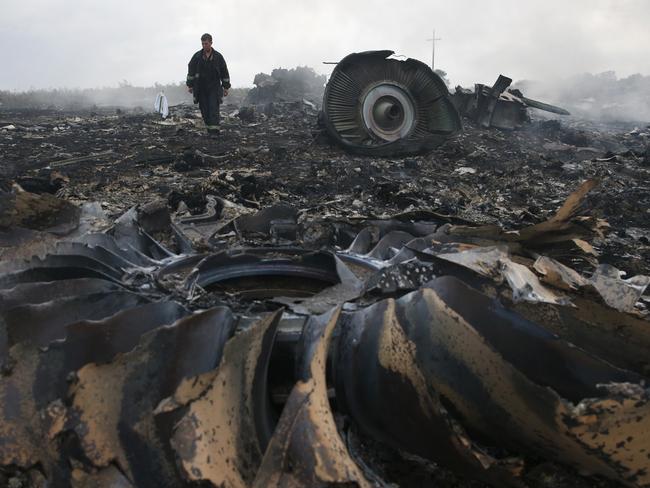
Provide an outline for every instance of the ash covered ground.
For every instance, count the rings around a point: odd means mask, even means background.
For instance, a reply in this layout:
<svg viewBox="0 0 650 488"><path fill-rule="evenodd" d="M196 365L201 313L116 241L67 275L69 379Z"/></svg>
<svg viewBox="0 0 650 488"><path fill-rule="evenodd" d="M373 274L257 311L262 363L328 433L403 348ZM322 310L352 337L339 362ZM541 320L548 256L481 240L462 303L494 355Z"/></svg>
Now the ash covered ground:
<svg viewBox="0 0 650 488"><path fill-rule="evenodd" d="M508 232L548 221L584 181L598 181L595 187L580 203L579 213L598 220L600 232L588 242L576 239L572 246L561 241L552 257L587 276L600 264L610 264L632 276L650 274L650 126L624 123L601 124L570 118L555 119L537 118L516 131L478 128L470 119L463 120L464 131L427 155L400 158L377 158L351 155L331 143L319 127L317 107L305 101L272 103L253 107L223 106L220 137L207 137L197 108L188 104L173 106L167 119L140 110L108 109L69 111L0 111L0 187L7 192L18 187L35 194L50 194L78 206L98 201L107 222L112 222L133 207L168 211L176 222L207 214L218 197L217 216L227 217L226 202L240 214L280 205L292 207L303 225L325 221L366 222L401 215L430 218L468 227L495 225ZM346 433L346 446L355 460L364 459L363 470L395 486L487 487L480 481L468 481L417 456L411 456L358 434L355 428L337 426ZM528 456L524 480L530 487L623 486L599 477L580 477L574 468ZM186 305L192 310L226 304L237 312L264 313L275 308L251 308L248 302L227 294L210 294ZM0 481L19 486L45 486L43 472L4 466L0 471ZM218 245L228 248L228 239L240 246L261 246L278 241L252 232L244 237L222 234ZM3 226L17 225L39 230L51 229L55 221L20 221L20 212L0 212ZM311 232L298 232L300 247L318 250L327 240L314 225ZM152 235L175 252L182 251L169 232L152 229ZM9 245L0 250L0 256L10 260L30 255ZM71 477L82 487L86 476L100 475L77 465ZM647 315L648 301L644 295L636 304L635 315L639 320ZM276 406L280 410L292 388L274 390ZM118 464L111 476L122 481L134 475ZM196 251L215 251L207 241L193 242ZM647 361L638 368L647 376ZM90 401L83 407L90 411L96 406ZM11 376L11 366L3 374ZM497 450L490 455L505 455ZM373 486L382 486L376 478Z"/></svg>
<svg viewBox="0 0 650 488"><path fill-rule="evenodd" d="M72 112L34 111L0 113L0 133L0 151L3 155L0 176L6 186L15 181L28 191L54 193L74 203L97 201L110 216L117 216L133 206L159 199L167 200L172 212L180 209L196 215L205 211L206 195L216 195L254 210L280 203L292 204L307 216L384 217L412 210L428 210L477 224L497 224L510 229L545 221L583 180L597 178L601 183L588 200L589 214L607 221L611 229L606 238L593 242L601 262L609 263L632 275L650 273L650 127L632 123L601 124L576 119L536 120L516 131L477 128L471 120L464 119L464 132L423 157L379 158L353 156L328 143L318 128L316 108L298 101L265 105L242 111L242 121L238 107L224 105L221 136L212 139L205 135L199 112L193 106L175 106L165 122L156 114L108 109Z"/></svg>

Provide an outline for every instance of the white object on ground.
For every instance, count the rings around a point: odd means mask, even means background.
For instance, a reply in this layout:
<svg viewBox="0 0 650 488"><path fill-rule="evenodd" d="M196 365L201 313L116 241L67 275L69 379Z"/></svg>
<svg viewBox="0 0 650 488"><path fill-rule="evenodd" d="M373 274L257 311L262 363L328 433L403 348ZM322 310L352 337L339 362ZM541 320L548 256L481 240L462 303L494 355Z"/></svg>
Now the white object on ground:
<svg viewBox="0 0 650 488"><path fill-rule="evenodd" d="M169 112L168 102L164 93L161 92L157 95L154 107L155 112L160 113L164 119L167 117Z"/></svg>

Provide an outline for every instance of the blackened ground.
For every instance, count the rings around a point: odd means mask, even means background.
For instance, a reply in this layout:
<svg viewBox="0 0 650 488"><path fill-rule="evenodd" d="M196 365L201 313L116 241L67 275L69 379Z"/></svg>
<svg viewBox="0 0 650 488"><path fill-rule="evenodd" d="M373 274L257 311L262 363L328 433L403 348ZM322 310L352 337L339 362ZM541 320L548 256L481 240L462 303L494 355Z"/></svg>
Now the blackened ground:
<svg viewBox="0 0 650 488"><path fill-rule="evenodd" d="M509 132L479 129L466 119L464 133L430 154L418 157L377 159L349 155L318 136L316 111L300 102L270 105L247 114L247 123L236 117L236 107L224 107L222 133L216 140L206 137L198 111L192 106L172 107L172 118L163 123L155 114L111 110L71 113L51 112L0 112L0 128L12 124L16 129L0 129L0 182L41 180L43 185L76 202L99 201L110 214L118 215L133 205L164 197L176 209L182 200L193 213L201 213L208 193L254 208L285 201L313 214L356 215L387 215L411 209L428 209L480 223L496 223L508 228L544 221L556 210L568 194L587 178L600 178L601 186L590 196L591 214L606 219L612 230L608 239L595 241L601 259L633 274L650 272L650 163L649 159L650 128L622 123L606 126L578 120L538 120L520 130ZM61 176L70 180L61 184Z"/></svg>
<svg viewBox="0 0 650 488"><path fill-rule="evenodd" d="M351 156L328 143L318 134L316 111L300 102L271 106L248 115L245 123L226 107L221 136L208 139L195 107L172 107L172 119L163 123L157 115L110 110L71 113L49 112L0 112L0 187L9 187L14 180L31 186L31 191L53 191L73 202L99 201L109 214L116 217L134 205L162 198L176 211L183 203L193 214L204 212L208 195L215 195L253 209L288 202L313 216L385 216L409 210L426 209L480 223L493 223L513 228L546 220L584 179L599 178L602 184L589 198L590 213L608 221L612 229L608 236L595 242L601 263L606 261L632 274L650 273L650 129L623 124L602 126L582 121L537 121L516 132L479 129L466 120L464 132L432 153L418 157L383 159ZM404 486L478 487L479 483L463 481L444 470L369 443L357 447L366 459L376 456L381 476ZM583 478L557 465L536 464L525 477L532 487L615 486L603 481ZM0 471L0 485L14 478L16 486L38 486L27 474Z"/></svg>

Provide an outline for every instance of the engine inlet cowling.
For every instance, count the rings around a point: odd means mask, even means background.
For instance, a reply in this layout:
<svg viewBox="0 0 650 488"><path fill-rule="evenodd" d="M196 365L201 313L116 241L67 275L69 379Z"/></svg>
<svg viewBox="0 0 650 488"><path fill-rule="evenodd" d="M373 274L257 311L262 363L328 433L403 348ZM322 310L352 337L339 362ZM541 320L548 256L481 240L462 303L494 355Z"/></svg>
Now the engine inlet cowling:
<svg viewBox="0 0 650 488"><path fill-rule="evenodd" d="M402 155L419 153L433 148L461 129L460 118L444 82L425 63L412 59L401 60L390 58L392 51L371 51L351 54L337 64L326 87L323 102L323 120L326 130L332 138L350 152L369 155Z"/></svg>

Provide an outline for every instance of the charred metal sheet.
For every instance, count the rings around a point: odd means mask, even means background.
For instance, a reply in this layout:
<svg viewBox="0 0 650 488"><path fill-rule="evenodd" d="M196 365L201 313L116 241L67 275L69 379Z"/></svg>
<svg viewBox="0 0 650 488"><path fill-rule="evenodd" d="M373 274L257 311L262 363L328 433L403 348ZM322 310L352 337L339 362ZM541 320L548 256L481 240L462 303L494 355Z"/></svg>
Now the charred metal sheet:
<svg viewBox="0 0 650 488"><path fill-rule="evenodd" d="M642 377L633 373L615 368L599 359L593 357L572 345L565 342L539 325L525 319L499 305L495 300L490 298L452 277L441 277L431 282L424 290L431 289L442 299L447 307L455 312L469 324L510 364L515 367L535 383L549 386L565 398L575 402L588 397L597 396L600 390L597 385L608 383L639 383L643 381ZM528 351L536 351L536 356L533 360Z"/></svg>
<svg viewBox="0 0 650 488"><path fill-rule="evenodd" d="M543 276L543 280L558 288L570 290L576 290L589 286L596 290L604 302L612 308L622 312L634 312L636 306L650 283L650 276L638 275L628 279L622 279L624 273L610 265L600 264L591 277L586 278L564 265L547 257L539 257L534 264L534 269Z"/></svg>
<svg viewBox="0 0 650 488"><path fill-rule="evenodd" d="M16 228L10 229L4 229L0 228L0 256L7 260L23 258L45 253L50 246L59 239L59 237L45 232L35 231L27 229Z"/></svg>
<svg viewBox="0 0 650 488"><path fill-rule="evenodd" d="M356 153L379 156L417 153L432 149L461 129L460 119L443 81L425 64L414 59L400 60L390 58L392 51L369 51L349 55L339 62L334 70L326 87L323 102L323 120L328 134L346 150Z"/></svg>
<svg viewBox="0 0 650 488"><path fill-rule="evenodd" d="M173 253L167 249L141 228L137 222L137 212L135 208L132 208L118 219L111 230L111 234L119 247L129 249L135 250L154 260L161 260L173 256Z"/></svg>
<svg viewBox="0 0 650 488"><path fill-rule="evenodd" d="M382 269L375 274L366 282L365 289L366 293L381 294L392 294L396 292L416 290L434 278L439 274L438 269L428 263L416 262L406 262L393 265Z"/></svg>
<svg viewBox="0 0 650 488"><path fill-rule="evenodd" d="M47 434L49 427L42 427L43 419L39 416L32 390L38 364L38 355L35 349L31 348L31 354L24 354L20 345L14 348L16 353L20 353L20 360L12 367L12 374L0 377L0 405L3 415L0 424L0 463L4 466L11 465L26 468L40 463L47 472L51 473L53 465L57 455Z"/></svg>
<svg viewBox="0 0 650 488"><path fill-rule="evenodd" d="M498 98L492 114L489 120L489 126L503 129L511 130L521 126L531 121L530 117L526 109L526 105L510 92L500 94Z"/></svg>
<svg viewBox="0 0 650 488"><path fill-rule="evenodd" d="M52 344L45 350L26 343L17 344L10 351L12 366L0 380L0 409L7 414L0 442L1 464L14 464L25 467L39 462L55 480L62 475L56 461L63 453L65 446L57 444L56 437L63 431L67 416L66 409L61 400L66 398L71 377L84 364L109 362L118 354L127 352L137 345L140 335L154 328L173 322L188 313L183 307L172 302L162 304L151 304L127 310L103 321L75 323L67 327L66 339Z"/></svg>
<svg viewBox="0 0 650 488"><path fill-rule="evenodd" d="M382 237L375 247L367 253L367 256L373 258L385 261L389 260L405 245L415 237L411 234L403 231L392 231Z"/></svg>
<svg viewBox="0 0 650 488"><path fill-rule="evenodd" d="M15 273L30 269L46 269L51 268L55 269L83 267L99 276L106 276L115 281L119 280L123 274L120 270L99 258L86 256L77 254L72 255L60 254L49 254L42 258L37 257L25 262L7 263L0 269L0 273L6 274ZM118 260L115 264L119 266L121 264Z"/></svg>
<svg viewBox="0 0 650 488"><path fill-rule="evenodd" d="M330 406L327 391L326 368L329 345L340 314L340 309L336 309L327 314L311 318L303 330L302 356L299 368L299 380L290 394L254 482L253 487L321 487L345 485L349 484L360 488L372 486L351 458L343 441L338 432Z"/></svg>
<svg viewBox="0 0 650 488"><path fill-rule="evenodd" d="M435 230L436 226L415 225L407 226L396 223L395 230L389 228L385 229L383 235L379 238L382 233L379 229L367 227L360 232L349 247L344 251L339 253L339 257L347 262L360 266L368 270L376 271L382 268L403 262L415 257L410 248L411 244L418 240L418 236L429 231ZM396 229L407 229L411 231L401 230Z"/></svg>
<svg viewBox="0 0 650 488"><path fill-rule="evenodd" d="M140 295L128 292L119 291L110 293L97 293L60 298L47 303L22 305L9 309L2 314L6 327L9 347L19 342L28 341L33 344L46 347L51 341L63 338L65 334L65 326L83 320L99 320L112 315L122 310L149 302L147 298Z"/></svg>
<svg viewBox="0 0 650 488"><path fill-rule="evenodd" d="M216 486L246 487L252 482L274 428L267 390L267 370L280 313L276 312L259 321L246 330L241 332L226 344L221 362L218 368L195 378L189 378L182 382L172 397L159 406L158 411L166 411L170 408L189 404L187 411L175 427L171 443L179 458L185 478L192 481L208 481Z"/></svg>
<svg viewBox="0 0 650 488"><path fill-rule="evenodd" d="M536 275L527 267L512 260L506 247L476 247L472 249L458 252L436 254L437 258L449 261L468 268L481 275L492 278L499 282L506 281L510 287L514 302L522 300L534 302L540 302L560 304L570 304L569 300L566 296L557 293L542 284Z"/></svg>
<svg viewBox="0 0 650 488"><path fill-rule="evenodd" d="M78 469L73 471L71 479L71 488L133 488L133 486L125 476L114 466L109 467L99 470L95 473L87 473Z"/></svg>
<svg viewBox="0 0 650 488"><path fill-rule="evenodd" d="M153 265L157 263L150 257L146 255L138 249L130 246L120 247L115 239L110 235L102 233L92 233L83 235L77 242L87 244L90 248L101 247L113 253L120 255L122 258L137 265L145 267Z"/></svg>
<svg viewBox="0 0 650 488"><path fill-rule="evenodd" d="M645 432L632 433L628 428L633 415L640 426L649 420L646 412L648 400L643 378L633 373L614 368L561 341L534 324L517 317L486 297L450 277L433 280L432 285L395 301L385 301L349 316L337 347L337 391L345 409L367 433L408 451L458 469L472 457L469 436L459 450L448 422L459 422L484 436L481 443L503 446L515 452L528 452L569 463L586 472L600 474L634 487L648 484L647 459L623 454L627 446L648 445ZM609 434L607 445L596 448L596 442L585 443L586 433L579 435L593 425L592 433L605 432L606 425L619 422L620 428ZM568 402L615 403L617 410L584 417L581 409ZM494 461L480 465L470 462L469 467L477 476ZM608 384L616 394L601 389L600 384ZM400 399L391 404L390 398Z"/></svg>
<svg viewBox="0 0 650 488"><path fill-rule="evenodd" d="M542 284L535 273L526 266L508 259L500 261L501 273L509 285L512 291L513 299L515 302L523 300L527 301L552 303L570 305L570 300L566 295L557 293Z"/></svg>
<svg viewBox="0 0 650 488"><path fill-rule="evenodd" d="M154 417L154 410L160 401L172 394L183 380L211 370L220 362L224 345L232 333L234 326L233 317L228 309L216 308L181 319L171 326L160 328L144 335L137 348L130 352L118 356L113 362L106 364L89 364L80 369L72 393L72 406L69 412L69 423L79 438L85 456L97 467L105 467L115 462L135 485L177 486L181 481L168 440L171 435L174 422L173 416L161 415Z"/></svg>
<svg viewBox="0 0 650 488"><path fill-rule="evenodd" d="M357 254L368 254L378 244L380 239L392 232L402 232L417 237L427 236L432 234L447 222L443 217L431 212L407 212L388 219L356 219L334 220L335 234L331 238L333 242L329 243ZM462 221L453 221L458 225L466 223Z"/></svg>
<svg viewBox="0 0 650 488"><path fill-rule="evenodd" d="M378 239L378 229L376 228L366 227L359 232L354 238L354 239L346 251L357 254L364 254L368 252L372 247L373 243L376 243Z"/></svg>
<svg viewBox="0 0 650 488"><path fill-rule="evenodd" d="M196 266L208 256L207 254L192 254L187 256L181 257L159 267L155 274L156 280L159 283L169 275L179 275L183 277L183 279L187 278L193 271Z"/></svg>
<svg viewBox="0 0 650 488"><path fill-rule="evenodd" d="M650 328L647 320L625 313L620 312L586 298L572 298L574 307L564 307L545 304L530 304L523 302L511 305L517 312L560 336L567 341L578 345L587 351L617 366L650 376Z"/></svg>
<svg viewBox="0 0 650 488"><path fill-rule="evenodd" d="M99 261L116 269L125 269L142 266L138 259L134 258L122 249L114 250L109 249L101 245L92 245L79 242L71 242L65 241L63 242L57 242L53 252L59 255L70 255L85 256Z"/></svg>
<svg viewBox="0 0 650 488"><path fill-rule="evenodd" d="M35 267L0 275L0 289L12 288L17 285L23 283L49 282L59 280L63 280L85 278L97 278L118 283L121 281L97 269L81 265L77 266L74 259L69 265L60 267L56 266L46 267Z"/></svg>
<svg viewBox="0 0 650 488"><path fill-rule="evenodd" d="M540 256L535 262L533 266L536 272L541 275L541 280L559 289L568 290L576 290L588 284L587 280L574 270L551 258L544 256Z"/></svg>
<svg viewBox="0 0 650 488"><path fill-rule="evenodd" d="M512 82L510 78L500 75L495 83L491 88L484 85L477 84L475 89L477 96L477 109L476 120L481 126L486 127L493 125L493 120L498 103L500 98L503 93ZM497 122L496 126L500 126Z"/></svg>
<svg viewBox="0 0 650 488"><path fill-rule="evenodd" d="M64 392L64 383L68 374L89 363L102 364L112 361L117 354L129 352L137 345L141 337L148 332L162 326L170 325L189 314L187 309L175 302L165 302L163 303L152 303L126 309L104 320L96 321L84 321L67 325L65 329L65 339L50 343L47 349L42 352L44 358L39 370L39 376L35 381L35 395L37 399L44 397L51 401ZM48 397L50 391L54 392Z"/></svg>
<svg viewBox="0 0 650 488"><path fill-rule="evenodd" d="M348 413L365 434L402 450L433 460L468 476L499 484L513 485L514 472L519 469L519 463L502 462L491 457L469 439L463 428L454 419L436 392L430 390L425 376L416 363L417 343L407 336L396 316L396 303L390 299L344 318L340 328L341 334L335 346L333 362L338 403L343 412Z"/></svg>
<svg viewBox="0 0 650 488"><path fill-rule="evenodd" d="M504 129L514 129L530 121L527 111L529 107L561 115L571 115L567 110L546 103L526 98L518 89L508 89L513 80L500 74L493 87L482 84L476 84L474 92L457 87L453 98L454 104L463 115L473 118L483 128L493 127Z"/></svg>
<svg viewBox="0 0 650 488"><path fill-rule="evenodd" d="M601 387L607 396L603 398L593 398L584 400L574 407L571 419L564 419L565 424L571 434L589 450L616 467L621 478L630 485L650 486L650 478L647 447L650 443L650 393L645 385L621 384L608 384Z"/></svg>
<svg viewBox="0 0 650 488"><path fill-rule="evenodd" d="M628 279L623 279L624 273L610 265L601 263L590 278L589 282L598 292L605 302L611 307L620 311L629 312L633 311L636 304L644 293L650 282L650 277L641 275L638 275Z"/></svg>
<svg viewBox="0 0 650 488"><path fill-rule="evenodd" d="M79 278L73 279L47 282L25 283L19 284L11 288L2 290L2 294L0 298L0 314L11 308L21 305L30 304L38 304L61 298L78 296L84 294L103 293L107 293L124 289L114 282L95 278Z"/></svg>

